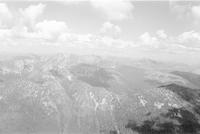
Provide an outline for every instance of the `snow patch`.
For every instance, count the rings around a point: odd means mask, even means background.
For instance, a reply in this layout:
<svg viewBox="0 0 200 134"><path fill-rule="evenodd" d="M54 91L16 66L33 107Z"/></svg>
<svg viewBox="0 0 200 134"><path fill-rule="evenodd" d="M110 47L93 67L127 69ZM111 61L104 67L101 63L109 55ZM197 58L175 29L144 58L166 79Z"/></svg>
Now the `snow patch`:
<svg viewBox="0 0 200 134"><path fill-rule="evenodd" d="M69 81L72 81L72 77L73 76L69 75L67 77Z"/></svg>
<svg viewBox="0 0 200 134"><path fill-rule="evenodd" d="M139 99L141 104L144 106L148 103L147 102L144 98L143 96L138 96Z"/></svg>
<svg viewBox="0 0 200 134"><path fill-rule="evenodd" d="M161 107L164 106L164 103L156 102L154 102L154 106L158 108L159 109L163 108Z"/></svg>
<svg viewBox="0 0 200 134"><path fill-rule="evenodd" d="M168 103L168 106L176 108L178 108L180 107L176 104L174 104Z"/></svg>

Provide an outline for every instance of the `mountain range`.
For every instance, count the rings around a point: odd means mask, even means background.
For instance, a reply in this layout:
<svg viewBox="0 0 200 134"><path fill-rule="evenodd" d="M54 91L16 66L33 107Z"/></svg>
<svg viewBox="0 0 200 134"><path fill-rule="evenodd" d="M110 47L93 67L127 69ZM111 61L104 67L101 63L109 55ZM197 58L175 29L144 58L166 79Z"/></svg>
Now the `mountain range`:
<svg viewBox="0 0 200 134"><path fill-rule="evenodd" d="M103 57L92 55L77 55L57 54L47 56L33 55L14 56L10 58L1 58L0 65L0 133L5 134L86 134L196 134L200 133L200 75L194 72L194 67L178 63L169 63L151 60L152 59L137 59L114 57Z"/></svg>

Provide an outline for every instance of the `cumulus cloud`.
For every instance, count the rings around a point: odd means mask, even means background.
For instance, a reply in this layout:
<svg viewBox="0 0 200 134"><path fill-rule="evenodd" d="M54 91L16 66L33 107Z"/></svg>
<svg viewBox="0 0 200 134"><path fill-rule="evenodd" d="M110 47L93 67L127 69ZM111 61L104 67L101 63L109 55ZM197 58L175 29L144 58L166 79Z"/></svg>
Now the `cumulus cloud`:
<svg viewBox="0 0 200 134"><path fill-rule="evenodd" d="M159 30L156 32L156 36L152 36L147 32L146 32L140 36L139 37L139 41L137 41L138 46L146 51L151 52L156 52L172 54L187 54L191 53L196 54L200 52L200 33L195 31L190 31L184 32L179 35L175 36L169 36L162 33L165 33L164 30Z"/></svg>
<svg viewBox="0 0 200 134"><path fill-rule="evenodd" d="M109 20L122 20L130 17L132 13L132 11L134 7L132 3L130 2L132 1L126 0L90 0L92 5L95 8L103 12Z"/></svg>
<svg viewBox="0 0 200 134"><path fill-rule="evenodd" d="M184 17L189 15L191 11L191 7L190 4L186 3L187 2L177 1L170 1L170 7L171 11L176 13L178 16L178 18L184 18Z"/></svg>
<svg viewBox="0 0 200 134"><path fill-rule="evenodd" d="M11 30L7 29L0 29L0 39L5 39L7 37L11 36Z"/></svg>
<svg viewBox="0 0 200 134"><path fill-rule="evenodd" d="M175 12L179 20L180 19L181 19L185 21L186 20L194 22L194 24L199 24L200 20L200 5L195 4L191 1L173 1L171 2L170 3L170 7L171 11Z"/></svg>
<svg viewBox="0 0 200 134"><path fill-rule="evenodd" d="M35 5L31 5L24 9L20 9L20 13L22 14L22 19L23 23L25 23L31 26L32 28L35 23L37 18L42 15L43 12L46 6L45 5L40 3L40 4Z"/></svg>
<svg viewBox="0 0 200 134"><path fill-rule="evenodd" d="M152 45L150 46L154 45L154 46L158 43L158 39L157 38L152 36L147 32L146 32L139 37L139 38L142 44L148 45Z"/></svg>
<svg viewBox="0 0 200 134"><path fill-rule="evenodd" d="M42 36L41 37L48 39L53 39L57 38L63 34L64 33L68 31L68 28L65 22L52 20L45 20L41 22L40 22L35 25L35 29L38 34Z"/></svg>
<svg viewBox="0 0 200 134"><path fill-rule="evenodd" d="M200 18L200 5L196 6L191 7L191 10L194 16L198 18Z"/></svg>
<svg viewBox="0 0 200 134"><path fill-rule="evenodd" d="M186 32L182 33L179 37L179 40L182 42L192 41L195 40L200 41L200 33L193 31L188 31L190 32Z"/></svg>
<svg viewBox="0 0 200 134"><path fill-rule="evenodd" d="M3 27L7 22L8 21L12 19L12 14L8 7L5 3L0 3L0 27Z"/></svg>
<svg viewBox="0 0 200 134"><path fill-rule="evenodd" d="M184 47L191 48L195 48L193 49L197 48L200 48L200 44L199 46L200 42L200 33L198 32L192 31L188 31L190 32L185 32L181 34L177 37L177 41L183 45Z"/></svg>
<svg viewBox="0 0 200 134"><path fill-rule="evenodd" d="M163 38L161 39L166 39L167 37L167 35L164 30L158 30L156 33L158 37Z"/></svg>
<svg viewBox="0 0 200 134"><path fill-rule="evenodd" d="M97 49L105 49L109 50L111 48L115 49L119 49L124 48L132 44L131 42L125 41L117 38L121 32L120 27L110 22L105 22L100 29L100 35L90 34L76 34L70 31L67 25L64 21L50 20L45 20L38 22L39 18L43 13L46 6L43 4L34 4L36 5L31 5L25 8L16 11L20 12L15 13L16 21L18 21L21 23L15 23L13 27L6 29L0 29L0 38L1 42L8 45L9 44L15 45L18 44L33 44L37 41L37 44L46 44L50 45L59 44L61 45L66 44L71 44L71 46L76 46L77 48L86 47ZM123 19L129 16L128 10L124 8L128 6L123 3L129 3L119 0L116 1L119 2L123 5L116 4L117 6L112 8L118 13L115 14L110 11L109 15L118 15L119 14L118 18L113 19ZM3 5L3 7L8 9L6 5ZM108 9L108 5L106 4L106 9ZM120 9L119 13L117 10ZM107 3L106 1L102 3ZM93 3L94 5L94 0Z"/></svg>
<svg viewBox="0 0 200 134"><path fill-rule="evenodd" d="M129 18L132 16L132 12L134 8L134 5L133 5L131 0L88 0L89 3L96 9L104 14L108 20L121 20ZM37 5L32 5L28 7L25 9L21 9L21 12L25 18L33 23L38 16L42 13L45 7L45 5L43 4L39 4ZM56 0L57 2L61 2L67 4L80 3L80 0ZM41 0L44 2L49 1L47 0ZM9 0L11 1L13 0Z"/></svg>
<svg viewBox="0 0 200 134"><path fill-rule="evenodd" d="M127 1L117 0L112 2L127 3L122 5L114 4L109 4L110 0L101 2L99 0L95 2L102 4L96 6L93 0L93 6L103 12L110 20L102 24L97 34L80 34L74 33L69 29L67 24L65 21L49 20L41 20L39 21L38 17L42 16L45 8L45 4L38 4L29 6L23 9L17 10L20 13L14 13L13 16L9 9L6 4L0 4L0 20L6 20L6 17L10 18L15 17L17 21L17 19L21 19L24 21L19 25L15 25L10 28L6 27L4 28L0 28L0 38L1 46L10 44L18 46L22 45L31 46L38 45L38 50L45 45L52 48L55 44L61 48L72 47L76 52L77 50L84 51L98 52L100 53L104 52L118 55L123 53L125 55L132 55L136 53L142 52L146 53L147 51L153 53L157 52L164 53L178 53L200 52L200 33L195 31L184 32L176 37L172 37L166 34L164 30L159 30L154 33L150 34L149 32L146 32L134 40L128 41L121 38L120 39L121 29L115 22L111 20L121 20L127 18L131 13L133 6L131 2ZM129 8L128 4L131 4ZM125 7L128 6L127 10ZM18 14L17 18L15 15ZM31 27L31 30L28 28Z"/></svg>
<svg viewBox="0 0 200 134"><path fill-rule="evenodd" d="M105 22L102 26L100 30L100 33L104 36L109 36L115 38L119 37L119 36L121 32L121 28L117 25L113 24L109 22Z"/></svg>

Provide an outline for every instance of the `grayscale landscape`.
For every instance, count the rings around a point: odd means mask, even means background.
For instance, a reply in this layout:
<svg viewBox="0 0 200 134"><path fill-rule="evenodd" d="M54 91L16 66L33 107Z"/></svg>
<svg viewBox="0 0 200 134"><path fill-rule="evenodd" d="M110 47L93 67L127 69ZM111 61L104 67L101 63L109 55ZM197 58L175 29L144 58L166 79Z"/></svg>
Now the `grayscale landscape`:
<svg viewBox="0 0 200 134"><path fill-rule="evenodd" d="M0 0L0 134L200 134L200 12L200 1L176 1L172 0L158 1L114 0L31 0Z"/></svg>

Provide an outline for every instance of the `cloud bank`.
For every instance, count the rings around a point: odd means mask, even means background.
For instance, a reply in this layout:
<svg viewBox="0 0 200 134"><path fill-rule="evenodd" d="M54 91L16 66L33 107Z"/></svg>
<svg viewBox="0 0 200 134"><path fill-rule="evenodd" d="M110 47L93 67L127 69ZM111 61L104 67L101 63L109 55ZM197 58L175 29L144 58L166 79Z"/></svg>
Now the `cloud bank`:
<svg viewBox="0 0 200 134"><path fill-rule="evenodd" d="M0 39L2 51L8 48L23 48L26 46L27 49L23 51L36 51L43 48L47 52L49 47L53 51L58 49L64 51L73 51L98 54L108 54L122 56L147 56L152 55L156 56L165 55L163 56L170 55L177 56L184 55L188 55L192 54L199 55L200 49L200 33L194 30L190 31L186 31L176 36L171 36L166 33L164 29L159 29L153 33L150 33L147 31L143 33L134 40L127 40L121 37L123 30L115 21L121 21L130 17L132 13L134 7L131 1L116 0L116 4L111 4L112 0L107 1L103 1L97 0L98 1L90 0L93 7L101 11L105 15L107 19L102 24L97 33L80 34L73 32L65 21L54 20L50 20L42 17L45 10L48 5L40 3L30 5L24 8L19 8L15 13L10 9L6 3L0 3ZM189 12L199 19L200 13L199 6L191 6ZM14 24L12 26L8 26L9 22ZM12 21L15 20L15 23Z"/></svg>

